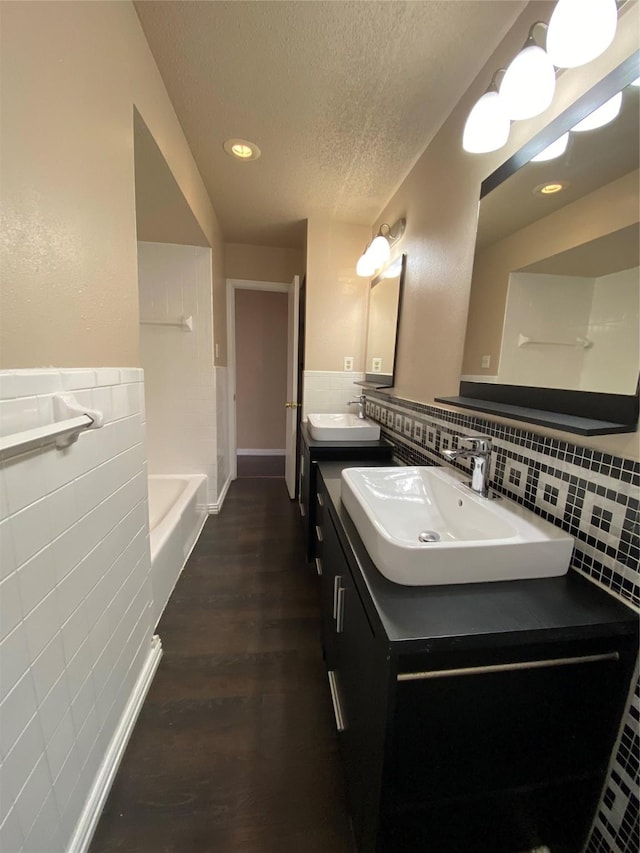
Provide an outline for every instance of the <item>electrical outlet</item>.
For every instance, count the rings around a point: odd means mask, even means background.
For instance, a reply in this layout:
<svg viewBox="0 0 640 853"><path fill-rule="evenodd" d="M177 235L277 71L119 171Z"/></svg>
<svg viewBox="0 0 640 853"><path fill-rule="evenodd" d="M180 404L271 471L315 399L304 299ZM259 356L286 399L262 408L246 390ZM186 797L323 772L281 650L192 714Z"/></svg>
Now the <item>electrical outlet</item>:
<svg viewBox="0 0 640 853"><path fill-rule="evenodd" d="M349 356L345 357L344 358L344 371L352 371L353 369L353 357L347 357Z"/></svg>
<svg viewBox="0 0 640 853"><path fill-rule="evenodd" d="M381 372L382 359L379 357L375 357L373 358L372 359L372 372L377 373Z"/></svg>
<svg viewBox="0 0 640 853"><path fill-rule="evenodd" d="M486 369L490 367L490 363L491 359L490 355L485 355L481 357L481 368L482 368Z"/></svg>

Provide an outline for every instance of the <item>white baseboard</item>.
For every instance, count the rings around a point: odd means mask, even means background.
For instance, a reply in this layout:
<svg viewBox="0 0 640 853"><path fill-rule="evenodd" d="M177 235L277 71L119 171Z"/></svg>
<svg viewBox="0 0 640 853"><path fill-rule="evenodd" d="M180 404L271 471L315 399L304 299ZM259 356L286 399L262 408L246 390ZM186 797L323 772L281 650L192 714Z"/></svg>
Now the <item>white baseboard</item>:
<svg viewBox="0 0 640 853"><path fill-rule="evenodd" d="M146 696L162 656L162 647L159 635L153 635L150 648L139 676L101 764L75 829L67 853L85 853L88 849L116 773Z"/></svg>
<svg viewBox="0 0 640 853"><path fill-rule="evenodd" d="M286 449L237 449L235 453L239 456L282 456L286 455Z"/></svg>
<svg viewBox="0 0 640 853"><path fill-rule="evenodd" d="M217 502L209 504L207 508L209 514L218 514L221 509L228 490L230 485L232 481L232 477L229 475L222 488L219 496Z"/></svg>

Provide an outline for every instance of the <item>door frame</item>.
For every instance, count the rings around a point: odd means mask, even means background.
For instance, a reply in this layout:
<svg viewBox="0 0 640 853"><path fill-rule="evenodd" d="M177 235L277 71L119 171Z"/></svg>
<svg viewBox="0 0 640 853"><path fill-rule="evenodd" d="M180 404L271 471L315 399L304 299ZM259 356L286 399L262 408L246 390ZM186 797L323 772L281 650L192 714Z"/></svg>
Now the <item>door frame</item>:
<svg viewBox="0 0 640 853"><path fill-rule="evenodd" d="M228 447L230 466L230 476L232 480L237 479L237 440L236 431L237 427L236 408L236 343L235 322L236 318L235 305L235 291L240 290L252 290L289 293L292 287L292 283L269 282L264 281L226 278L227 331L228 373Z"/></svg>

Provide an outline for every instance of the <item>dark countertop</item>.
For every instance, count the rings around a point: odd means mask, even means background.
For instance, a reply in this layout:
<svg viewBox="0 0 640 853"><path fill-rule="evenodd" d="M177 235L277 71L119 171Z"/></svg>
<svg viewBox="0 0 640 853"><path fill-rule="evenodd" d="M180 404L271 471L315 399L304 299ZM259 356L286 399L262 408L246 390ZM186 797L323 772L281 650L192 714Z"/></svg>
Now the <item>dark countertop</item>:
<svg viewBox="0 0 640 853"><path fill-rule="evenodd" d="M309 449L313 451L316 458L321 457L324 450L330 453L332 458L335 458L335 451L357 451L359 455L368 450L376 451L383 449L392 450L392 446L386 439L380 439L373 441L319 441L312 438L309 431L307 422L301 423L301 432L305 443Z"/></svg>
<svg viewBox="0 0 640 853"><path fill-rule="evenodd" d="M355 582L372 624L379 623L391 644L401 644L395 651L406 652L480 648L490 640L495 645L496 635L501 635L500 645L520 645L534 641L568 641L590 637L633 635L638 633L638 618L634 611L573 570L563 577L499 582L423 587L402 586L389 581L376 569L340 499L342 468L354 467L353 462L321 462L319 469L328 491L331 502L330 508L343 548L349 559Z"/></svg>

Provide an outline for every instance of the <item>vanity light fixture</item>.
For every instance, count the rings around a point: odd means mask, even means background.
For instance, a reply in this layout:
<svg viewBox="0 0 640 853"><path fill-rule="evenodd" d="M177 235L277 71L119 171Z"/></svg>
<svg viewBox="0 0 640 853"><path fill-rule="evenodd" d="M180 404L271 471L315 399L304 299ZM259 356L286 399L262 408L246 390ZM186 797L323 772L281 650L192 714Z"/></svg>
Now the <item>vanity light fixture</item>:
<svg viewBox="0 0 640 853"><path fill-rule="evenodd" d="M247 162L258 159L262 154L258 146L250 141L238 138L233 138L224 142L223 147L226 153L235 158L243 162Z"/></svg>
<svg viewBox="0 0 640 853"><path fill-rule="evenodd" d="M581 66L601 55L614 39L617 25L617 9L616 0L559 0L549 22L546 47L552 63L559 68L571 68Z"/></svg>
<svg viewBox="0 0 640 853"><path fill-rule="evenodd" d="M497 74L504 73L505 69L500 69L494 73L489 87L476 103L470 113L465 124L463 135L463 149L470 153L485 153L497 150L504 146L507 142L510 130L510 121L499 93L496 81Z"/></svg>
<svg viewBox="0 0 640 853"><path fill-rule="evenodd" d="M381 225L375 238L368 245L356 264L356 272L358 276L370 278L387 263L390 257L391 246L401 238L405 229L406 221L403 217L391 227L386 223Z"/></svg>
<svg viewBox="0 0 640 853"><path fill-rule="evenodd" d="M571 130L577 132L581 132L595 129L604 126L616 118L620 111L623 93L620 91L574 126Z"/></svg>
<svg viewBox="0 0 640 853"><path fill-rule="evenodd" d="M568 145L569 136L569 132L566 132L538 154L532 158L532 162L545 162L563 155Z"/></svg>
<svg viewBox="0 0 640 853"><path fill-rule="evenodd" d="M488 91L476 102L467 119L463 134L463 149L471 153L484 153L497 150L507 141L508 135L503 114L513 121L532 118L547 110L553 99L556 81L556 68L577 67L598 57L613 41L617 25L618 9L623 0L558 0L548 25L543 22L533 23L524 46L508 67L496 92L495 73ZM544 27L546 31L545 50L536 42L535 33L536 27ZM600 125L592 125L585 120L585 126L573 128L586 130ZM542 152L535 160L543 160ZM632 84L640 85L640 78Z"/></svg>
<svg viewBox="0 0 640 853"><path fill-rule="evenodd" d="M551 104L555 90L555 69L546 51L535 41L534 32L537 27L547 27L543 22L536 22L531 27L526 41L522 49L507 68L499 88L499 94L507 114L511 120L521 120L531 118L545 111Z"/></svg>

